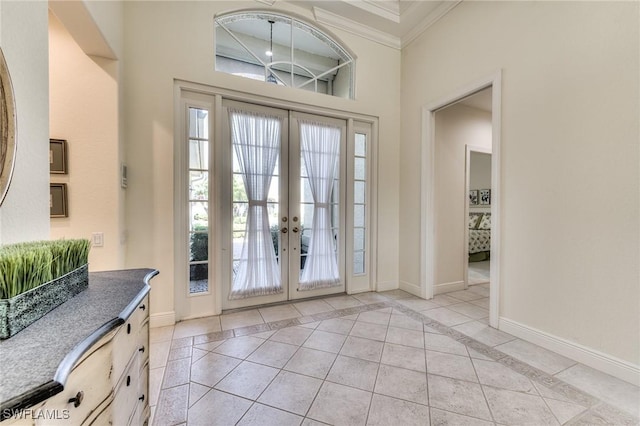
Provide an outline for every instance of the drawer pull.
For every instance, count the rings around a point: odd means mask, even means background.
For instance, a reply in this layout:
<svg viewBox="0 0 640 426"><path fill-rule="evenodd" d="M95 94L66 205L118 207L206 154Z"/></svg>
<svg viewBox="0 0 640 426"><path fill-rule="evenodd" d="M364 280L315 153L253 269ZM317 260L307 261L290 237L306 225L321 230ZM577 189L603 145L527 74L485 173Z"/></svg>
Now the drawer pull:
<svg viewBox="0 0 640 426"><path fill-rule="evenodd" d="M129 376L127 376L126 383L127 388L129 386L130 386L131 381L131 377Z"/></svg>
<svg viewBox="0 0 640 426"><path fill-rule="evenodd" d="M80 406L82 401L84 397L84 393L81 391L77 393L75 397L68 400L68 403L73 403L76 408Z"/></svg>
<svg viewBox="0 0 640 426"><path fill-rule="evenodd" d="M131 325L129 322L127 325L127 334L130 334L131 332Z"/></svg>
<svg viewBox="0 0 640 426"><path fill-rule="evenodd" d="M145 400L145 396L143 395L137 399L141 400L139 401L144 401Z"/></svg>
<svg viewBox="0 0 640 426"><path fill-rule="evenodd" d="M139 352L140 352L144 353L145 349L144 346L143 346L139 348Z"/></svg>
<svg viewBox="0 0 640 426"><path fill-rule="evenodd" d="M146 308L145 304L143 304L139 306L139 310L140 309L144 311Z"/></svg>

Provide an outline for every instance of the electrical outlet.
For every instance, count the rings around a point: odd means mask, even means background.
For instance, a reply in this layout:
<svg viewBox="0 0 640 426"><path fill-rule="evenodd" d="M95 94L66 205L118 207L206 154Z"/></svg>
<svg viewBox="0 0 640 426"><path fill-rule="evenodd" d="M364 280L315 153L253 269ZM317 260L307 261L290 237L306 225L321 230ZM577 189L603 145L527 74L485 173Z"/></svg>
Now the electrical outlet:
<svg viewBox="0 0 640 426"><path fill-rule="evenodd" d="M92 246L97 247L103 247L104 245L104 234L101 232L95 232L97 233L92 233Z"/></svg>

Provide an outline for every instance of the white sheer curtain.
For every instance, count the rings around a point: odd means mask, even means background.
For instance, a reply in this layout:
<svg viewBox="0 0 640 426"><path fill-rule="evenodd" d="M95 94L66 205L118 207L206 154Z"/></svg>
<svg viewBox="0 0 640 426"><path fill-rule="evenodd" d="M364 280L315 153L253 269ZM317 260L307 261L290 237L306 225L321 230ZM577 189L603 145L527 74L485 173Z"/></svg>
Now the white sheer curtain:
<svg viewBox="0 0 640 426"><path fill-rule="evenodd" d="M308 290L333 286L341 284L332 227L331 198L334 182L339 170L339 162L341 133L340 128L324 124L300 120L300 135L301 153L307 172L314 202L313 217L310 241L306 261L299 282L301 290Z"/></svg>
<svg viewBox="0 0 640 426"><path fill-rule="evenodd" d="M246 225L241 257L233 282L230 299L239 299L255 296L279 293L283 291L279 267L269 227L267 204L267 199L273 174L280 152L281 131L282 121L278 117L238 110L229 110L232 143L239 163L248 200L248 208Z"/></svg>

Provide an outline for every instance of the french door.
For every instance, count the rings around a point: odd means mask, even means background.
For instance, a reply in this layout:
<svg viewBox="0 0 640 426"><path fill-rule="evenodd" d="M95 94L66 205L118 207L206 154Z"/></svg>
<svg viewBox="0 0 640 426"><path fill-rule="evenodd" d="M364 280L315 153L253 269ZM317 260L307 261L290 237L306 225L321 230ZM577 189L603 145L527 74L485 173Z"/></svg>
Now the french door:
<svg viewBox="0 0 640 426"><path fill-rule="evenodd" d="M222 161L222 201L221 214L222 282L222 308L227 309L345 292L346 145L347 121L332 118L225 100L222 104L222 143L218 148Z"/></svg>

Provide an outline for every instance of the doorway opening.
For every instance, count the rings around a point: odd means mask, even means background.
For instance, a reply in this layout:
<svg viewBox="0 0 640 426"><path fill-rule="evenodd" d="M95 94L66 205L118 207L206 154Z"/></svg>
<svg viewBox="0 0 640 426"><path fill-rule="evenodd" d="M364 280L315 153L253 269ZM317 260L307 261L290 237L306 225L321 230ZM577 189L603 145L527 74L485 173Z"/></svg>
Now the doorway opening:
<svg viewBox="0 0 640 426"><path fill-rule="evenodd" d="M367 291L375 281L375 269L372 261L376 252L376 220L375 197L377 138L377 118L346 111L342 112L209 86L177 81L175 112L176 121L174 159L174 229L177 243L175 253L175 316L177 320L219 315L222 311L342 293Z"/></svg>
<svg viewBox="0 0 640 426"><path fill-rule="evenodd" d="M224 130L220 155L232 161L223 161L223 199L232 199L230 207L222 207L223 227L222 245L227 248L224 264L222 309L230 309L345 292L345 282L346 148L346 120L338 119L233 101L223 101Z"/></svg>
<svg viewBox="0 0 640 426"><path fill-rule="evenodd" d="M486 289L488 295L490 278L491 238L491 153L489 149L479 146L466 145L465 182L466 192L469 196L464 220L462 224L465 234L465 242L463 247L466 252L466 262L463 262L465 268L464 272L465 288L476 285Z"/></svg>
<svg viewBox="0 0 640 426"><path fill-rule="evenodd" d="M423 107L423 149L422 202L424 207L422 245L422 297L429 299L439 294L467 289L482 293L487 299L484 308L489 310L489 324L496 329L498 325L500 238L500 198L499 177L501 72L493 75L469 85L442 99ZM471 183L472 154L486 155L485 160L490 166L482 181ZM483 245L475 238L482 234ZM470 249L471 242L478 246Z"/></svg>

